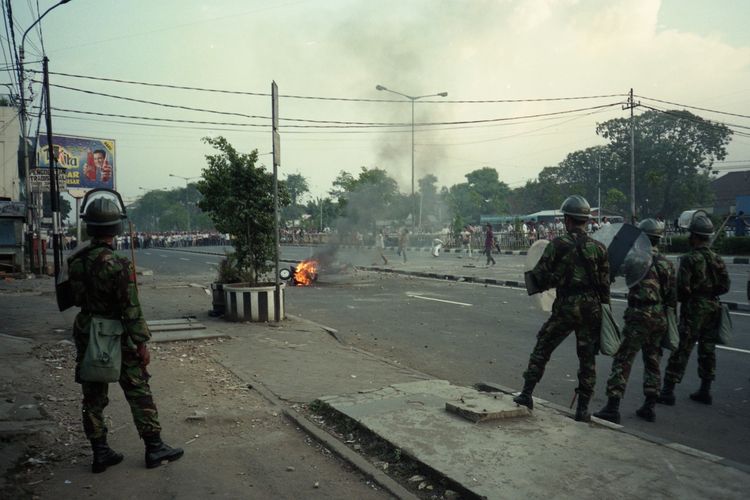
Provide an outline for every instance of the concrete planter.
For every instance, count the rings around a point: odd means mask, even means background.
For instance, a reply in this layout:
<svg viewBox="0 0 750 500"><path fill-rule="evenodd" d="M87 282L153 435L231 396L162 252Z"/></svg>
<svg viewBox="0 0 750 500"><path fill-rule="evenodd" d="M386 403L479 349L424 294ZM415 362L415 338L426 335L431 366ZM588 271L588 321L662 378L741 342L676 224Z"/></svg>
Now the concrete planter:
<svg viewBox="0 0 750 500"><path fill-rule="evenodd" d="M225 305L224 284L215 282L210 285L212 293L212 309L210 313L211 316L221 316L225 314Z"/></svg>
<svg viewBox="0 0 750 500"><path fill-rule="evenodd" d="M284 295L285 284L281 284L279 294L275 294L275 285L251 286L245 282L236 284L225 284L223 288L225 300L225 319L236 322L251 321L256 322L279 321L285 318Z"/></svg>

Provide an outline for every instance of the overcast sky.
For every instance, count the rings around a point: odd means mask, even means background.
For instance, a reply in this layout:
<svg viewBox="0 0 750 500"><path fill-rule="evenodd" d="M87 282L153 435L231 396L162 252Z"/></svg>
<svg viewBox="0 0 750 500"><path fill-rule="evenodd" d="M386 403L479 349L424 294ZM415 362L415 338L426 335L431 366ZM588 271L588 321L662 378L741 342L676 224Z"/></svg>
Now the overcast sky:
<svg viewBox="0 0 750 500"><path fill-rule="evenodd" d="M282 95L375 99L399 98L375 89L377 83L412 96L448 92L448 97L416 104L416 122L455 122L511 118L622 103L624 96L578 100L510 103L458 103L449 101L547 98L625 94L631 87L642 96L750 116L750 2L743 0L453 0L211 0L73 0L50 13L42 23L44 45L53 72L184 86L266 93L275 79ZM116 139L117 188L129 199L142 194L139 188L154 189L185 185L169 175L198 176L205 165L204 155L210 152L199 138L223 134L241 151L271 152L270 120L166 108L91 95L53 86L50 97L55 108L111 114L241 124L213 125L144 122L133 118L100 117L55 111L54 133ZM502 180L517 188L545 167L559 163L569 152L604 143L595 133L595 123L627 115L620 105L550 117L418 128L416 135L416 175L434 173L442 186L462 182L466 173L486 165L497 169ZM356 173L361 166L385 168L405 193L410 190L411 136L408 128L282 128L282 174L299 173L307 177L314 195L325 195L340 170ZM222 94L122 84L52 75L52 84L168 104L265 117L270 115L270 97ZM410 123L410 102L357 102L283 98L280 103L280 118L353 122ZM750 138L734 137L724 169L750 164ZM36 18L26 1L12 1L17 25L22 31ZM38 61L41 47L38 31L27 37L26 61ZM706 118L750 127L750 119L695 111ZM57 2L38 0L42 11ZM282 120L282 126L312 123ZM271 156L263 155L260 159L270 167Z"/></svg>

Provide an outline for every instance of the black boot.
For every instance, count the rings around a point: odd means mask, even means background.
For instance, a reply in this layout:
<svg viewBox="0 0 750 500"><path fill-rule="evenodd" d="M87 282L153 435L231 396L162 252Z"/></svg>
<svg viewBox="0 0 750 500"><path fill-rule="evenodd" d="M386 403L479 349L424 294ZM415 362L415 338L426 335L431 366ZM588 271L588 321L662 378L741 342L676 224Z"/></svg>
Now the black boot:
<svg viewBox="0 0 750 500"><path fill-rule="evenodd" d="M619 410L620 402L620 397L609 397L606 405L598 412L594 413L595 417L618 424L619 424L621 419Z"/></svg>
<svg viewBox="0 0 750 500"><path fill-rule="evenodd" d="M533 410L533 402L532 393L536 384L535 382L525 381L524 386L521 393L520 393L512 399L517 405L525 406L531 410Z"/></svg>
<svg viewBox="0 0 750 500"><path fill-rule="evenodd" d="M124 456L121 454L114 451L108 446L106 437L96 438L90 440L93 453L92 472L95 473L100 473L105 471L110 466L118 465L123 460Z"/></svg>
<svg viewBox="0 0 750 500"><path fill-rule="evenodd" d="M165 461L169 461L169 462L178 460L184 453L183 449L179 448L173 448L164 443L161 439L159 434L148 436L144 436L144 440L146 448L145 456L146 466L148 468L152 468L159 467Z"/></svg>
<svg viewBox="0 0 750 500"><path fill-rule="evenodd" d="M675 406L675 398L674 391L675 383L671 382L665 381L662 389L657 399L657 402L663 404L670 406Z"/></svg>
<svg viewBox="0 0 750 500"><path fill-rule="evenodd" d="M643 405L636 411L636 415L641 418L649 422L655 422L655 406L657 399L657 394L647 395Z"/></svg>
<svg viewBox="0 0 750 500"><path fill-rule="evenodd" d="M712 397L710 393L710 390L712 382L711 380L703 379L701 382L701 386L699 390L694 393L690 394L690 398L694 401L702 403L708 405L712 405Z"/></svg>
<svg viewBox="0 0 750 500"><path fill-rule="evenodd" d="M588 411L588 407L590 399L590 396L584 396L580 394L578 396L578 403L575 415L575 420L581 422L590 422L591 416Z"/></svg>

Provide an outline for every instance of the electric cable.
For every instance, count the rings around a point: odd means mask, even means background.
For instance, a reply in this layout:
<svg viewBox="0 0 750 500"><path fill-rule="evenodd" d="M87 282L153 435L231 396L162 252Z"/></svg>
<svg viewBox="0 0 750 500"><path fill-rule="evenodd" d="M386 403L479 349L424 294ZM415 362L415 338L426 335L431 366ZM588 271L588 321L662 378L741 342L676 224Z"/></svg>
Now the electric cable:
<svg viewBox="0 0 750 500"><path fill-rule="evenodd" d="M711 109L683 104L664 100L657 99L639 95L637 95L638 98L670 105L680 106L686 108L699 110L714 113L750 119L750 115L746 115L728 112Z"/></svg>

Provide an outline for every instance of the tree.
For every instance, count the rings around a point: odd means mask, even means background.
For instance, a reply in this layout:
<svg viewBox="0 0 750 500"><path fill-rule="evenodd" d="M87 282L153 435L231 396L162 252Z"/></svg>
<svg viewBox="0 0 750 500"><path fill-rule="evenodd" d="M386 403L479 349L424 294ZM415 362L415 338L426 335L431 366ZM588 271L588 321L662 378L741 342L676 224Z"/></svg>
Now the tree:
<svg viewBox="0 0 750 500"><path fill-rule="evenodd" d="M478 223L481 215L508 213L510 205L510 188L503 182L499 181L498 171L490 167L484 167L465 175L467 182L452 186L448 192L448 203L454 215L473 223Z"/></svg>
<svg viewBox="0 0 750 500"><path fill-rule="evenodd" d="M647 216L659 214L670 218L683 210L705 205L711 202L710 184L713 163L726 157L726 148L733 132L725 126L708 121L687 111L679 110L663 112L651 110L635 117L635 135L636 211ZM612 186L624 193L630 193L630 119L618 118L597 125L596 132L610 142L609 146L619 159Z"/></svg>
<svg viewBox="0 0 750 500"><path fill-rule="evenodd" d="M298 205L299 199L300 197L309 192L309 187L306 178L300 174L288 174L285 181L287 191L288 190L291 201L291 205L295 206Z"/></svg>
<svg viewBox="0 0 750 500"><path fill-rule="evenodd" d="M353 230L374 230L375 220L395 217L400 218L403 207L403 199L398 190L398 186L395 180L388 176L386 171L378 168L370 168L362 167L357 177L345 171L341 171L339 175L334 181L330 194L337 199L341 212L341 217L338 223L339 227L345 232Z"/></svg>
<svg viewBox="0 0 750 500"><path fill-rule="evenodd" d="M200 208L206 212L214 223L217 230L234 236L233 244L238 268L241 272L246 273L251 284L257 284L264 273L270 270L269 262L275 254L273 175L265 170L265 166L257 166L258 156L257 149L248 154L240 153L223 137L202 139L217 150L216 154L206 155L207 167L202 170L202 179L196 185L203 197L199 204ZM284 185L279 183L279 206L286 206L290 200Z"/></svg>

